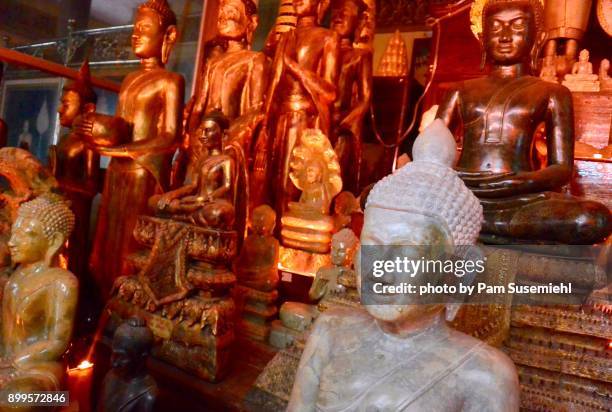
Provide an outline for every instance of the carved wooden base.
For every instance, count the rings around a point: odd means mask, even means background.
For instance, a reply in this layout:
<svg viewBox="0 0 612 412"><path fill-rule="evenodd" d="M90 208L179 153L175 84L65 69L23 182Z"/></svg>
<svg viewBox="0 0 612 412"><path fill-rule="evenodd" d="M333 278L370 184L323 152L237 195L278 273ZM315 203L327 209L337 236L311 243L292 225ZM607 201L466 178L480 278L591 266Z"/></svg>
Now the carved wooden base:
<svg viewBox="0 0 612 412"><path fill-rule="evenodd" d="M237 285L233 290L232 294L237 305L241 315L236 332L239 334L255 340L263 341L267 341L270 331L270 325L273 318L277 316L278 310L276 303L278 296L278 291L274 290L270 292L259 291L242 285Z"/></svg>

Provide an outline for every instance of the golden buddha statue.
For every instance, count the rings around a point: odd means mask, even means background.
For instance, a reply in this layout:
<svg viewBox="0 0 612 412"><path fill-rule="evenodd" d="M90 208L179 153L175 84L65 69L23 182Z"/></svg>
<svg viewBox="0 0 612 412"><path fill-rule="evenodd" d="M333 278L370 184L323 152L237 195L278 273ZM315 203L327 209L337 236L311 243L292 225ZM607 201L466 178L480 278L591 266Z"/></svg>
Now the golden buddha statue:
<svg viewBox="0 0 612 412"><path fill-rule="evenodd" d="M612 79L609 74L610 66L610 60L606 59L603 59L600 64L599 75L600 84L603 91L608 91L612 90Z"/></svg>
<svg viewBox="0 0 612 412"><path fill-rule="evenodd" d="M230 156L223 153L223 135L229 124L228 119L220 112L211 112L205 116L200 127L190 134L190 160L184 185L176 190L153 196L149 202L159 216L169 215L175 220L185 221L198 226L228 230L233 227L235 215L234 206L234 194L236 173L236 161Z"/></svg>
<svg viewBox="0 0 612 412"><path fill-rule="evenodd" d="M273 73L267 99L272 103L264 129L257 139L253 174L254 204L269 203L274 205L278 215L282 216L289 202L296 200L299 194L295 187L291 184L289 176L291 155L300 135L307 129L318 128L326 135L330 134L333 104L336 99L336 88L338 71L339 41L337 33L320 25L329 3L321 0L304 0L293 3L297 19L296 28L281 34L275 49L275 57L272 69ZM275 190L266 190L271 186Z"/></svg>
<svg viewBox="0 0 612 412"><path fill-rule="evenodd" d="M529 75L531 61L543 37L542 6L538 0L488 0L483 6L481 38L493 72L487 76L455 84L440 105L437 115L450 128L463 123L463 147L458 165L462 179L480 199L485 211L482 232L491 241L549 241L573 244L591 244L607 237L611 229L610 212L604 205L555 192L571 180L574 152L574 125L572 97L568 89ZM546 123L547 151L548 161L545 168L536 167L531 149L534 133L542 121Z"/></svg>
<svg viewBox="0 0 612 412"><path fill-rule="evenodd" d="M213 57L209 58L204 69L202 85L193 98L193 108L187 110L186 127L185 133L189 134L201 125L202 116L213 111L221 111L236 126L232 129L237 133L229 137L241 140L245 152L249 152L252 132L263 117L262 111L268 76L268 59L263 53L250 50L253 34L258 24L257 4L251 0L220 0L217 24L217 40L223 42L224 51Z"/></svg>
<svg viewBox="0 0 612 412"><path fill-rule="evenodd" d="M336 0L332 5L331 29L337 33L340 39L339 76L337 80L337 97L334 105L333 122L333 137L335 149L338 154L339 160L343 174L342 178L346 190L359 194L362 151L362 133L365 115L369 112L372 90L372 53L370 49L362 47L358 48L354 47L358 30L361 26L359 21L365 18L366 4L361 0Z"/></svg>
<svg viewBox="0 0 612 412"><path fill-rule="evenodd" d="M579 53L579 60L572 65L571 74L566 74L562 84L572 91L577 92L598 92L600 89L600 83L598 79L598 75L593 73L593 64L589 61L590 55L588 50L584 49Z"/></svg>
<svg viewBox="0 0 612 412"><path fill-rule="evenodd" d="M60 123L63 127L71 128L70 132L61 138L57 147L50 148L49 158L52 172L58 181L61 189L70 203L76 219L75 228L71 236L68 249L68 268L79 277L87 272L87 258L90 252L87 248L92 199L98 191L98 186L100 171L100 155L89 147L80 135L71 130L75 119L83 114L95 112L97 96L91 84L91 79L88 60L80 67L78 79L65 85L58 110Z"/></svg>
<svg viewBox="0 0 612 412"><path fill-rule="evenodd" d="M298 202L289 202L287 212L281 217L282 227L281 233L283 245L316 253L328 253L332 234L334 227L334 220L329 214L332 200L342 190L342 183L337 156L326 136L319 129L307 129L302 133L299 143L293 150L290 162L291 171L289 176L294 186L302 192Z"/></svg>
<svg viewBox="0 0 612 412"><path fill-rule="evenodd" d="M551 56L546 56L543 60L543 64L542 68L540 72L540 78L545 81L553 83L558 83L558 80L556 72L556 67L554 63L554 58Z"/></svg>
<svg viewBox="0 0 612 412"><path fill-rule="evenodd" d="M19 208L17 218L13 225L11 238L8 243L13 263L18 265L6 283L2 301L2 357L0 361L0 394L4 403L9 393L39 391L56 391L61 389L65 368L60 362L60 358L68 347L71 337L78 296L78 281L72 273L58 267L58 253L68 238L74 226L74 216L62 198L56 195L46 194L22 204ZM0 409L4 410L5 405L1 405Z"/></svg>
<svg viewBox="0 0 612 412"><path fill-rule="evenodd" d="M104 297L108 296L114 280L120 274L122 261L136 247L132 235L137 217L146 210L148 198L156 192L163 192L168 184L172 153L176 148L180 134L184 84L182 76L164 69L177 36L176 19L166 0L149 0L139 6L135 16L132 40L133 51L141 60L141 68L125 77L120 90L116 116L110 116L98 113L86 113L75 124L75 132L82 135L98 154L112 157L107 170L90 266Z"/></svg>

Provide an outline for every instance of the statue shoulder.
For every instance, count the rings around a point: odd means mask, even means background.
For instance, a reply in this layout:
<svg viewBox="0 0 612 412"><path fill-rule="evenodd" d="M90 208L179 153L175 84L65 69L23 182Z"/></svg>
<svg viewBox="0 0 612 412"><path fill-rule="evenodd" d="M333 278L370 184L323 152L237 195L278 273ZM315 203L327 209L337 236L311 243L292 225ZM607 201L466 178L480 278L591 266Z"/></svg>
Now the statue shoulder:
<svg viewBox="0 0 612 412"><path fill-rule="evenodd" d="M51 278L56 286L64 288L65 287L69 288L78 287L78 278L71 272L65 269L61 268L52 268L47 271L47 276Z"/></svg>
<svg viewBox="0 0 612 412"><path fill-rule="evenodd" d="M363 308L334 307L322 313L317 319L315 323L315 327L326 330L334 334L345 334L347 331L362 330L373 324L374 320Z"/></svg>

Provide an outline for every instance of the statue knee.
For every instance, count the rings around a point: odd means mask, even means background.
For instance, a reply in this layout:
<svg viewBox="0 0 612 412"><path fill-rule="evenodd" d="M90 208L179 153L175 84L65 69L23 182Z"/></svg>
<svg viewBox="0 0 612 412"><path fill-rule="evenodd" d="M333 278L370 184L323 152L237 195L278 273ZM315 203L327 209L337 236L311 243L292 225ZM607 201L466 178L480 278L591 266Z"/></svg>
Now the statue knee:
<svg viewBox="0 0 612 412"><path fill-rule="evenodd" d="M605 205L591 201L586 201L581 203L582 209L581 213L575 218L576 228L575 238L572 243L577 244L591 244L600 242L610 235L612 231L612 218L609 210Z"/></svg>

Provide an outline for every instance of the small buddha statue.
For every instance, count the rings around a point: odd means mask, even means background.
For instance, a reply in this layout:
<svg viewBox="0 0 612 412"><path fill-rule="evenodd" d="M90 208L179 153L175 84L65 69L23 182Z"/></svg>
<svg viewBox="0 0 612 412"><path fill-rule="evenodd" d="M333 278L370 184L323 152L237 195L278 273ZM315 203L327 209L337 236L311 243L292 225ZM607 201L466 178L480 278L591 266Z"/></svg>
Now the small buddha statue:
<svg viewBox="0 0 612 412"><path fill-rule="evenodd" d="M333 216L334 222L334 231L337 232L344 228L351 228L355 234L360 233L362 221L362 216L363 214L360 208L359 202L355 196L350 191L342 191L334 200L334 212Z"/></svg>
<svg viewBox="0 0 612 412"><path fill-rule="evenodd" d="M331 261L332 265L321 267L317 272L309 291L309 298L314 301L319 301L319 310L323 311L333 303L335 295L347 295L347 300L352 300L354 304L359 304L359 299L356 288L356 278L355 273L352 267L353 263L354 255L359 245L359 241L351 229L345 228L332 235L331 248Z"/></svg>
<svg viewBox="0 0 612 412"><path fill-rule="evenodd" d="M357 267L357 286L361 294L362 308L333 308L322 313L315 322L302 355L287 410L291 412L311 410L324 411L353 410L418 411L428 410L437 411L519 411L519 382L515 366L504 353L476 339L452 329L445 323L454 314L442 303L423 304L417 294L372 294L372 283L381 281L360 263ZM434 125L434 136L420 136L415 143L414 161L378 182L372 190L367 201L361 247L381 247L389 245L403 245L401 250L410 251L429 245L423 258L437 259L443 251L452 252L456 245L470 245L477 240L483 210L477 199L465 186L452 168L455 158L455 142L449 131ZM393 285L408 280L416 286L442 281L444 275L429 272L412 275L395 273Z"/></svg>
<svg viewBox="0 0 612 412"><path fill-rule="evenodd" d="M599 79L601 86L601 91L612 91L612 79L609 74L610 66L610 60L606 59L603 59L600 64L599 75Z"/></svg>
<svg viewBox="0 0 612 412"><path fill-rule="evenodd" d="M90 262L91 271L104 297L108 297L115 279L122 274L122 266L127 256L139 247L132 234L138 217L146 211L148 198L157 193L161 193L168 189L172 156L179 143L184 89L184 79L180 74L167 71L165 67L177 38L176 16L166 0L148 0L137 7L135 15L131 47L141 63L139 69L127 75L122 83L115 116L95 112L82 115L74 124L74 132L82 136L91 148L100 154L111 158L106 174Z"/></svg>
<svg viewBox="0 0 612 412"><path fill-rule="evenodd" d="M558 193L571 179L574 156L574 122L572 96L566 87L546 82L529 74L532 64L531 56L535 54L542 39L542 6L538 0L486 0L482 16L484 31L480 34L492 72L487 76L454 84L441 103L437 115L450 130L463 125L463 148L457 165L460 175L481 201L484 208L483 236L490 242L552 242L574 244L592 244L607 238L612 228L610 211L602 204ZM535 132L541 123L546 123L547 162L545 167L540 168L532 149Z"/></svg>
<svg viewBox="0 0 612 412"><path fill-rule="evenodd" d="M600 85L597 74L593 74L593 68L592 64L589 60L590 55L588 49L583 49L579 55L579 60L573 64L571 74L566 74L562 84L574 92L598 92L600 89Z"/></svg>
<svg viewBox="0 0 612 412"><path fill-rule="evenodd" d="M146 361L153 346L154 340L153 334L147 327L143 319L137 318L130 318L119 326L114 333L112 342L111 369L105 376L97 409L98 412L152 412L158 395L158 388L154 378L147 372Z"/></svg>
<svg viewBox="0 0 612 412"><path fill-rule="evenodd" d="M558 83L558 78L556 72L556 67L554 61L554 56L546 56L543 60L543 65L540 74L540 79L553 83Z"/></svg>
<svg viewBox="0 0 612 412"><path fill-rule="evenodd" d="M235 215L233 201L236 173L236 164L234 158L223 153L223 135L229 123L226 117L220 112L212 112L204 116L202 123L198 129L190 135L190 159L187 169L187 173L184 185L175 190L154 196L148 201L159 216L170 216L174 219L188 222L200 226L228 230L233 227Z"/></svg>
<svg viewBox="0 0 612 412"><path fill-rule="evenodd" d="M66 369L60 359L68 347L72 333L78 296L78 280L71 272L58 267L58 253L68 238L74 226L74 216L62 198L52 194L44 194L19 206L17 217L12 227L12 234L8 243L13 263L18 265L6 283L2 301L2 357L0 361L0 394L3 403L8 393L39 391L60 391Z"/></svg>
<svg viewBox="0 0 612 412"><path fill-rule="evenodd" d="M289 202L287 211L281 219L282 224L281 237L284 245L317 253L326 253L329 249L334 223L329 213L332 200L342 190L342 182L337 157L327 137L318 129L309 129L304 131L300 138L299 144L293 150L290 163L291 171L289 176L296 188L302 191L298 202Z"/></svg>
<svg viewBox="0 0 612 412"><path fill-rule="evenodd" d="M234 271L236 275L238 284L235 288L236 301L242 313L242 320L238 331L258 340L266 341L269 334L271 320L275 317L278 312L276 301L278 297L277 287L279 280L278 270L279 252L279 242L273 235L274 228L276 223L276 213L269 205L260 205L253 210L251 221L252 233L247 236L243 243L240 254L234 264Z"/></svg>

